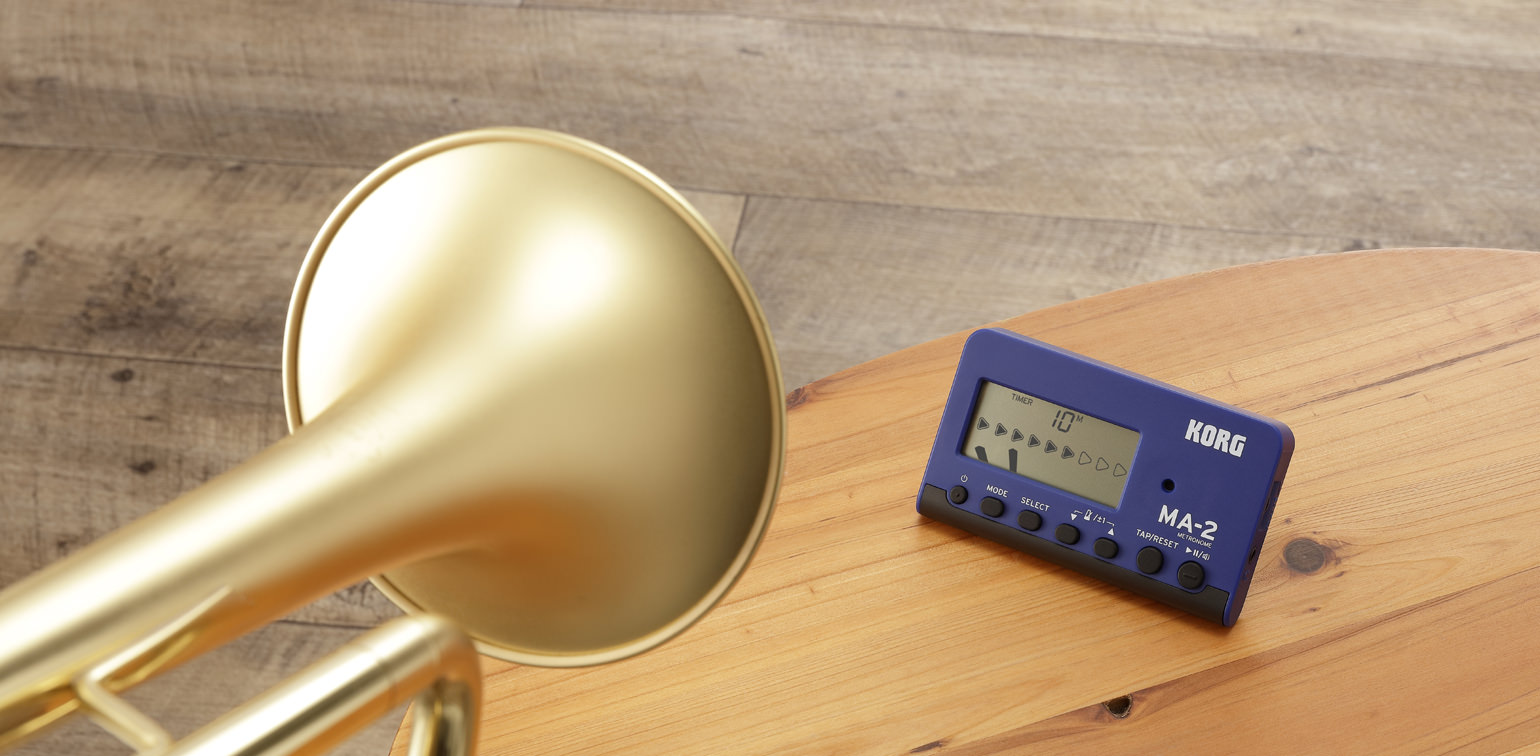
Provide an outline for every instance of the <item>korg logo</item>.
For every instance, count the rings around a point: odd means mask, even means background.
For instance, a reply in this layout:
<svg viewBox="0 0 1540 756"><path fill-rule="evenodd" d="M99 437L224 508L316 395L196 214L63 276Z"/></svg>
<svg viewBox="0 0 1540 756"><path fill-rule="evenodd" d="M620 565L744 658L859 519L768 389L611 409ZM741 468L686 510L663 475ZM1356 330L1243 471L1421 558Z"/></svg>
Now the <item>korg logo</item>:
<svg viewBox="0 0 1540 756"><path fill-rule="evenodd" d="M1190 420L1186 431L1185 438L1190 441L1238 457L1242 456L1246 440L1246 436L1235 434L1220 428L1194 420Z"/></svg>

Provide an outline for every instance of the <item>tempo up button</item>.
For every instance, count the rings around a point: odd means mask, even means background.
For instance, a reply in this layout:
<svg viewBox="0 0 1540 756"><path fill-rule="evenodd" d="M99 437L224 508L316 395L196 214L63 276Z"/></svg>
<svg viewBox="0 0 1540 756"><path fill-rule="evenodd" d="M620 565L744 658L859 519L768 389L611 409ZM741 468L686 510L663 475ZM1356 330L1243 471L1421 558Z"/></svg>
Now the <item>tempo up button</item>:
<svg viewBox="0 0 1540 756"><path fill-rule="evenodd" d="M1119 551L1119 545L1112 539L1103 537L1096 540L1093 546L1094 552L1100 557L1107 559L1112 559L1116 557Z"/></svg>

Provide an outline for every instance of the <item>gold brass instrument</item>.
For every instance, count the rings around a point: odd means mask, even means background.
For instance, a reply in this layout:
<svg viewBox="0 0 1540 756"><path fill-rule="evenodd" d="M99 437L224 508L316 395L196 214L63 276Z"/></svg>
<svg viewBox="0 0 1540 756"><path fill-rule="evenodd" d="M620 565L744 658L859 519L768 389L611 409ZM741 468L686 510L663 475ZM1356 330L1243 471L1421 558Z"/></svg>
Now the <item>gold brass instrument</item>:
<svg viewBox="0 0 1540 756"><path fill-rule="evenodd" d="M717 603L745 567L768 522L783 465L785 408L776 357L762 313L735 262L696 211L660 180L622 156L574 137L534 130L494 129L451 135L414 148L379 168L350 193L322 227L303 265L288 314L283 371L290 436L191 493L0 592L0 742L11 743L81 709L144 754L315 754L400 701L417 698L414 754L473 753L479 676L474 650L518 663L554 666L594 665L644 651L679 633ZM176 744L117 692L371 574L377 586L410 614L360 637L329 659Z"/></svg>

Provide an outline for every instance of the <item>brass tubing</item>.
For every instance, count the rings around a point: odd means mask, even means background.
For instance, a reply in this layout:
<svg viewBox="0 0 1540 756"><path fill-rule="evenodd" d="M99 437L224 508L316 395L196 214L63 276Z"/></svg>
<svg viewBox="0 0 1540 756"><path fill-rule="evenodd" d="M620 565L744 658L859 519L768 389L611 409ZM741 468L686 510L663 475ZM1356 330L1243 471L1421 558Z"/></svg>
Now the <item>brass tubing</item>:
<svg viewBox="0 0 1540 756"><path fill-rule="evenodd" d="M116 668L99 681L105 692L117 692L341 587L398 564L474 543L485 531L465 526L468 518L495 522L497 517L423 505L435 499L423 483L399 483L381 467L406 466L414 451L410 444L385 447L356 442L358 424L338 429L318 420L300 434L274 445L251 461L0 593L0 747L79 706L70 690L74 682L111 661ZM143 642L174 623L180 630L149 649ZM368 501L365 511L329 503L350 500ZM342 465L333 461L338 458L370 458L369 464ZM123 652L136 648L143 652L127 659ZM204 600L217 593L223 597L211 605Z"/></svg>
<svg viewBox="0 0 1540 756"><path fill-rule="evenodd" d="M471 640L448 621L432 615L416 615L395 619L347 643L332 654L165 750L148 752L154 756L305 756L324 753L360 728L416 696L414 727L411 756L474 756L480 694L479 660Z"/></svg>

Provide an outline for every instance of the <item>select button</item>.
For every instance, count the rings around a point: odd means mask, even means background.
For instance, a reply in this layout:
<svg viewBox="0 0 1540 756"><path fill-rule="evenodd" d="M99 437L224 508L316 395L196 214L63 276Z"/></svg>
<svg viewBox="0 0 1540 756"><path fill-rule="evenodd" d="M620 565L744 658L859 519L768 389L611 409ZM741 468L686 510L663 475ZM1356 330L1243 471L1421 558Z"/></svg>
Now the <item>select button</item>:
<svg viewBox="0 0 1540 756"><path fill-rule="evenodd" d="M1041 528L1042 524L1042 517L1038 512L1031 510L1024 510L1018 516L1018 525L1023 529L1029 531L1035 531Z"/></svg>

